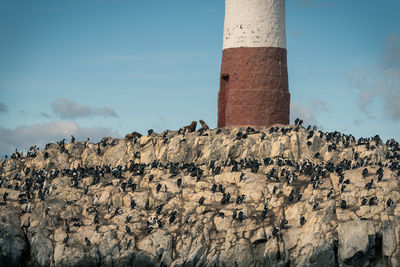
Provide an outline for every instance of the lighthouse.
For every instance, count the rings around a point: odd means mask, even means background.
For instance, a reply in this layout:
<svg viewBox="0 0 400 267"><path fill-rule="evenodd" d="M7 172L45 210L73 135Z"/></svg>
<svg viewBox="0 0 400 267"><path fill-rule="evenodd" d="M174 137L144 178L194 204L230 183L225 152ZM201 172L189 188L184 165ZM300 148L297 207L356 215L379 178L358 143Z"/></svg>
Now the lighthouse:
<svg viewBox="0 0 400 267"><path fill-rule="evenodd" d="M231 127L242 126L267 127L276 124L289 124L290 98L288 82L285 18L285 0L226 0L223 42L223 50L220 79L220 89L218 95L218 127Z"/></svg>

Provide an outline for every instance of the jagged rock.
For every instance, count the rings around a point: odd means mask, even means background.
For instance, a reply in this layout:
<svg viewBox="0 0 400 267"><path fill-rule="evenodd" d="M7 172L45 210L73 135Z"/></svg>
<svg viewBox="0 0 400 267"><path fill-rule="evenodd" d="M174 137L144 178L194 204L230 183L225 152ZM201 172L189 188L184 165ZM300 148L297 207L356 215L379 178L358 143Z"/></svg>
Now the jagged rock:
<svg viewBox="0 0 400 267"><path fill-rule="evenodd" d="M364 257L367 253L369 246L369 235L368 230L369 226L369 222L363 221L352 221L344 223L338 225L339 251L340 260L346 264L359 266L364 265L366 258Z"/></svg>
<svg viewBox="0 0 400 267"><path fill-rule="evenodd" d="M336 133L315 132L310 138L310 132L300 126L297 132L292 125L246 133L246 129L218 129L187 133L173 131L121 140L105 138L98 144L78 142L63 145L51 144L35 157L24 157L1 162L0 175L0 266L153 266L288 266L382 266L387 265L398 266L400 262L400 230L399 145L394 141L383 143L377 139L359 140ZM382 182L377 179L380 167L383 171ZM372 178L373 182L371 189L365 186ZM366 176L361 173L366 167L369 171Z"/></svg>
<svg viewBox="0 0 400 267"><path fill-rule="evenodd" d="M20 220L18 215L16 211L8 209L5 207L0 207L0 266L25 266L28 259L28 245L25 234L20 227Z"/></svg>

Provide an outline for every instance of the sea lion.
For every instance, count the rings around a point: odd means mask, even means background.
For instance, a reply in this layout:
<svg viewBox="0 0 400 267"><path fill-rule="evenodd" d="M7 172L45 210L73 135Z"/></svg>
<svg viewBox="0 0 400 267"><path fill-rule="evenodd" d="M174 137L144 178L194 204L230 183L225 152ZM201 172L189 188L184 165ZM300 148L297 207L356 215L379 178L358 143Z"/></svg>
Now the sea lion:
<svg viewBox="0 0 400 267"><path fill-rule="evenodd" d="M203 120L199 120L199 121L202 126L198 131L199 132L204 131L209 129L209 127Z"/></svg>
<svg viewBox="0 0 400 267"><path fill-rule="evenodd" d="M127 134L125 137L125 139L129 140L133 140L135 138L139 138L143 136L139 133L135 131L130 134Z"/></svg>
<svg viewBox="0 0 400 267"><path fill-rule="evenodd" d="M194 132L196 129L197 122L196 121L192 121L190 125L182 127L184 128L182 129L186 129L190 132Z"/></svg>

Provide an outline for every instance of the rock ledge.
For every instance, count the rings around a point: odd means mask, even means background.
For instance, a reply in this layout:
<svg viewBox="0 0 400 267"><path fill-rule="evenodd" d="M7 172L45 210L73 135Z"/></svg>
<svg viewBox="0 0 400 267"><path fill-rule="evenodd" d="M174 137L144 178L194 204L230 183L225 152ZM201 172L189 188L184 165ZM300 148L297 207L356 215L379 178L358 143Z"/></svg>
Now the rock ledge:
<svg viewBox="0 0 400 267"><path fill-rule="evenodd" d="M393 140L383 143L378 137L356 140L352 136L309 130L291 125L256 131L250 128L225 130L216 129L190 133L167 131L130 140L105 138L98 144L80 142L49 144L45 150L25 156L16 155L0 164L0 266L251 266L400 266L400 162L399 144Z"/></svg>

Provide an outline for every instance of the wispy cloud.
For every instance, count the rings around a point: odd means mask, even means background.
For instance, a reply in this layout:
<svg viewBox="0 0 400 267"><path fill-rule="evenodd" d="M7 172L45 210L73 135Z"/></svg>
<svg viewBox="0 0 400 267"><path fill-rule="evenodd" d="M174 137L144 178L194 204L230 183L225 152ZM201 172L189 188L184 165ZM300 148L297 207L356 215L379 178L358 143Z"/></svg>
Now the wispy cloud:
<svg viewBox="0 0 400 267"><path fill-rule="evenodd" d="M80 105L66 98L61 98L52 102L51 105L53 112L63 119L71 119L83 117L103 116L104 117L119 117L113 109L106 107L99 108L82 105Z"/></svg>
<svg viewBox="0 0 400 267"><path fill-rule="evenodd" d="M319 123L314 114L317 114L323 112L329 112L328 106L326 102L320 99L314 98L316 99L309 99L306 103L301 100L303 99L298 99L294 101L291 101L290 108L290 114L291 122L294 122L295 119L298 118L302 119L304 121L304 125L318 125L319 127L323 127Z"/></svg>
<svg viewBox="0 0 400 267"><path fill-rule="evenodd" d="M139 57L135 56L124 55L120 56L113 56L109 57L99 58L95 60L96 63L113 62L124 62L135 61L139 59Z"/></svg>
<svg viewBox="0 0 400 267"><path fill-rule="evenodd" d="M0 113L4 113L8 112L8 108L7 107L4 103L0 102Z"/></svg>
<svg viewBox="0 0 400 267"><path fill-rule="evenodd" d="M305 8L309 8L326 7L334 7L336 3L334 1L324 0L325 1L317 0L296 0L297 4L301 7Z"/></svg>
<svg viewBox="0 0 400 267"><path fill-rule="evenodd" d="M119 133L103 127L90 128L82 127L73 122L59 121L54 121L50 123L35 124L31 126L20 127L13 129L8 129L0 126L0 155L9 154L13 152L17 148L20 150L27 151L31 145L37 145L42 148L49 142L55 142L65 138L69 140L71 134L75 136L79 140L85 140L88 136L93 141L97 141L106 136L118 137Z"/></svg>
<svg viewBox="0 0 400 267"><path fill-rule="evenodd" d="M296 118L300 118L304 121L304 125L308 125L306 124L312 125L317 124L317 122L310 107L306 105L299 101L292 101L290 105L290 116L292 123Z"/></svg>
<svg viewBox="0 0 400 267"><path fill-rule="evenodd" d="M163 116L161 114L151 126L153 130L157 132L161 132L165 130L167 126L167 119Z"/></svg>
<svg viewBox="0 0 400 267"><path fill-rule="evenodd" d="M45 112L41 112L40 115L46 118L51 118L51 115Z"/></svg>
<svg viewBox="0 0 400 267"><path fill-rule="evenodd" d="M298 2L301 6L308 7L315 7L316 5L316 4L314 0L298 0Z"/></svg>
<svg viewBox="0 0 400 267"><path fill-rule="evenodd" d="M115 55L96 58L90 60L90 63L97 63L95 64L104 63L124 63L137 62L141 63L145 61L152 61L150 62L156 61L167 62L169 65L172 62L176 62L189 61L193 60L197 58L201 58L213 56L212 54L201 51L157 51L149 53L145 52L131 55Z"/></svg>
<svg viewBox="0 0 400 267"><path fill-rule="evenodd" d="M305 32L297 29L294 29L290 32L296 37L301 37L304 33Z"/></svg>
<svg viewBox="0 0 400 267"><path fill-rule="evenodd" d="M400 36L396 34L390 34L387 38L387 44L383 54L384 54L384 63L383 63L385 68L393 68L399 70L400 68Z"/></svg>
<svg viewBox="0 0 400 267"><path fill-rule="evenodd" d="M328 108L328 104L323 100L321 99L310 99L310 104L312 105L312 109L314 112L318 112L322 111L325 112L329 112Z"/></svg>
<svg viewBox="0 0 400 267"><path fill-rule="evenodd" d="M376 113L379 117L384 116L395 121L400 120L400 36L396 35L390 35L387 39L387 44L382 55L382 59L380 63L361 70L356 71L346 76L352 87L359 90L359 105L362 112L367 116L371 118L377 118Z"/></svg>

